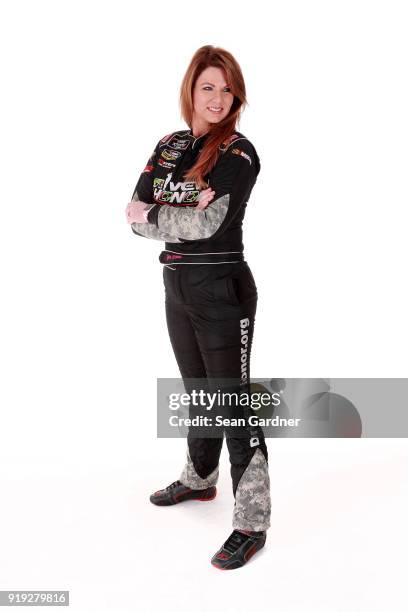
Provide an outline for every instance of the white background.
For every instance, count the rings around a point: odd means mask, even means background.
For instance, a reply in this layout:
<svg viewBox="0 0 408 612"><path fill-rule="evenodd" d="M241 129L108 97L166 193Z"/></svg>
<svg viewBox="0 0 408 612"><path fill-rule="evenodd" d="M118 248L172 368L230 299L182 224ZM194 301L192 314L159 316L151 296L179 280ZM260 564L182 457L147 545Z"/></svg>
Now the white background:
<svg viewBox="0 0 408 612"><path fill-rule="evenodd" d="M185 126L179 114L178 95L182 77L195 50L206 43L232 51L244 72L249 103L239 128L255 145L263 165L247 208L244 228L245 252L260 292L250 372L255 377L405 377L407 340L406 245L407 171L407 23L405 2L321 1L241 2L82 2L2 1L0 14L1 94L1 288L0 589L70 589L72 610L87 612L155 610L253 609L262 605L283 611L406 610L403 566L406 562L407 450L406 440L281 440L269 442L272 491L272 524L265 549L242 570L220 573L208 561L231 531L232 495L227 453L224 449L218 498L207 504L191 502L163 510L148 503L148 494L178 478L184 460L185 440L156 440L155 378L179 376L165 324L162 273L158 256L163 244L133 235L123 213L142 169L159 137Z"/></svg>

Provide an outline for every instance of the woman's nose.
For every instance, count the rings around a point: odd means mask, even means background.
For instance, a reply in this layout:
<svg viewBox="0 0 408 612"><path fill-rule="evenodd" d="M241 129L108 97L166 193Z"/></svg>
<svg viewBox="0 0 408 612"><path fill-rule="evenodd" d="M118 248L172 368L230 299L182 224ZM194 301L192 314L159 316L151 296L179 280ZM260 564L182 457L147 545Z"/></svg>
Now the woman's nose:
<svg viewBox="0 0 408 612"><path fill-rule="evenodd" d="M212 97L212 102L216 103L220 106L223 104L221 104L223 97L223 96L222 92L215 92L213 98Z"/></svg>

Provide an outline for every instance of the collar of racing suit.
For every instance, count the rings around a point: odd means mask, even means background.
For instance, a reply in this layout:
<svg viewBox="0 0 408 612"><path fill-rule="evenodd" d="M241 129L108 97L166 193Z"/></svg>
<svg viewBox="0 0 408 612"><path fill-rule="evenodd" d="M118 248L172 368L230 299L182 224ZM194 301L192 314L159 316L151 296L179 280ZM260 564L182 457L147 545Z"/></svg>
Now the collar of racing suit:
<svg viewBox="0 0 408 612"><path fill-rule="evenodd" d="M206 133L196 137L193 133L192 130L192 129L190 129L187 134L192 140L192 147L193 149L198 141L203 142L208 134L210 132L206 132Z"/></svg>

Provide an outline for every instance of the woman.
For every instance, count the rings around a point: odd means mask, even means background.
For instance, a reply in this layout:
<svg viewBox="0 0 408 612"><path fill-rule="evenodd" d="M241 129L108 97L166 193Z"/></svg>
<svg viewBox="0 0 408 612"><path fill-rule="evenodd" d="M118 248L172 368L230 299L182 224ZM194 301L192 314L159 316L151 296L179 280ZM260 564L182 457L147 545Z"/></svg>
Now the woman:
<svg viewBox="0 0 408 612"><path fill-rule="evenodd" d="M205 45L195 53L182 82L180 99L182 115L190 129L170 133L159 141L140 177L126 210L127 220L135 234L149 238L165 241L165 250L160 254L165 288L167 324L171 341L186 391L192 389L191 379L207 380L209 389L218 388L213 381L238 381L234 389L240 393L249 392L249 363L257 301L257 289L250 269L243 256L242 226L246 205L260 169L259 158L251 142L235 128L246 101L245 84L239 65L230 53L221 48ZM267 450L262 429L247 422L251 409L240 404L233 407L232 416L245 419L246 425L239 430L235 427L224 428L230 458L232 482L235 499L232 533L212 558L212 565L222 569L234 569L241 566L265 544L266 531L270 525L270 500ZM219 459L223 437L206 436L200 428L189 428L186 463L179 479L151 496L150 500L156 505L170 505L189 499L209 500L215 498Z"/></svg>

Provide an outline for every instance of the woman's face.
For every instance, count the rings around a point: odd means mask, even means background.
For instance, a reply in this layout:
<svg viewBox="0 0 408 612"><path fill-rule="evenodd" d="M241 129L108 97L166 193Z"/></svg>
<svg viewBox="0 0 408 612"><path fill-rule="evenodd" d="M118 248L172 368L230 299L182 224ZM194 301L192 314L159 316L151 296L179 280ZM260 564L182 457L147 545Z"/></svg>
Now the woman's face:
<svg viewBox="0 0 408 612"><path fill-rule="evenodd" d="M205 129L208 124L217 123L221 121L228 115L234 99L234 95L232 94L223 72L220 68L210 66L203 71L198 78L195 84L193 94L193 103L194 107L193 122L197 129Z"/></svg>

